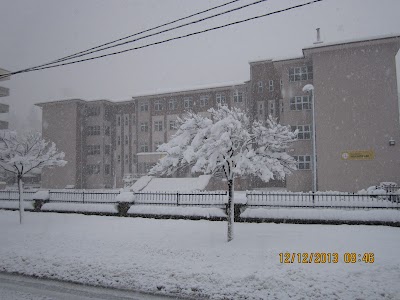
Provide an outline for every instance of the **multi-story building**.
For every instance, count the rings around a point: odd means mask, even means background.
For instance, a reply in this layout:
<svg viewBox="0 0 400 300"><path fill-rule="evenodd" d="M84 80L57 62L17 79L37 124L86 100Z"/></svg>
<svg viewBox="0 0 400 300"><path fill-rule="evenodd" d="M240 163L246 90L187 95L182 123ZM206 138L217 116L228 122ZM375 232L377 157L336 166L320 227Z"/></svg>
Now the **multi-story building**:
<svg viewBox="0 0 400 300"><path fill-rule="evenodd" d="M273 182L268 185L282 185L291 191L308 191L312 189L313 176L315 175L318 190L355 191L385 181L400 182L400 118L395 56L400 48L400 36L394 36L331 44L319 43L304 49L302 57L280 60L263 60L250 63L250 81L238 84L134 97L129 101L113 102L104 100L88 101L77 99L56 101L36 104L43 108L43 134L45 138L52 140L64 151L69 162L66 167L43 171L42 182L44 187L64 187L69 185L82 188L94 188L122 186L124 177L137 177L145 173L161 156L156 151L158 145L167 141L176 130L175 121L188 110L207 113L207 109L220 103L245 108L254 119L264 120L270 115L298 130L298 139L287 152L298 160L298 170L289 175L283 183ZM267 186L252 177L238 182L242 189ZM316 134L316 173L312 172L313 150L312 134L315 128ZM302 91L306 84L314 85L314 96ZM311 118L314 103L315 121Z"/></svg>
<svg viewBox="0 0 400 300"><path fill-rule="evenodd" d="M8 115L9 111L9 105L2 103L0 103L0 129L8 129L9 123ZM10 78L9 76L5 77L2 76L10 73L9 71L0 68L0 81L9 80ZM5 97L9 96L9 89L5 87L0 86L0 97Z"/></svg>

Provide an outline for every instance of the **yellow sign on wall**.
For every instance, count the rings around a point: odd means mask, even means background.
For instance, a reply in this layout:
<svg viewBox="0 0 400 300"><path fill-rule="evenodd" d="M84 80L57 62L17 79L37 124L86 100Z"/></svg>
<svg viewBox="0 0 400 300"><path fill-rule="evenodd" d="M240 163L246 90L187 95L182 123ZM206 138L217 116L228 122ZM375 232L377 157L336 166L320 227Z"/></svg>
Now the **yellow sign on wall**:
<svg viewBox="0 0 400 300"><path fill-rule="evenodd" d="M373 150L353 150L351 151L345 151L341 152L341 156L342 160L372 160L375 158L375 154Z"/></svg>

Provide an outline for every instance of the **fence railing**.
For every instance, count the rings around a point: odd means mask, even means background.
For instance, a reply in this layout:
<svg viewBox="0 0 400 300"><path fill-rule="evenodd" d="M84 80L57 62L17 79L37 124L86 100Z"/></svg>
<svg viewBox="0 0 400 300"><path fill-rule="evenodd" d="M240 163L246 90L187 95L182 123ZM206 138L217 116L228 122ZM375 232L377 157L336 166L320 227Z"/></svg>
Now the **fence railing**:
<svg viewBox="0 0 400 300"><path fill-rule="evenodd" d="M346 208L373 209L385 208L400 209L400 195L395 193L377 194L364 194L342 193L269 193L251 192L246 194L248 207L287 207L310 208Z"/></svg>
<svg viewBox="0 0 400 300"><path fill-rule="evenodd" d="M224 207L227 202L227 192L193 192L189 193L171 192L139 192L135 193L134 200L134 204L151 205L157 205L180 206L203 206Z"/></svg>
<svg viewBox="0 0 400 300"><path fill-rule="evenodd" d="M69 192L63 191L55 191L49 190L49 202L61 202L84 203L115 203L116 196L120 193L119 191L107 192L94 192L80 191L82 192L74 191Z"/></svg>
<svg viewBox="0 0 400 300"><path fill-rule="evenodd" d="M246 196L247 201L243 204L249 208L264 207L320 208L371 209L400 209L400 195L397 189L394 193L376 194L333 193L284 193L260 192L256 191L247 193ZM195 192L186 193L176 192L142 192L134 193L134 204L147 205L184 206L213 207L225 208L227 201L227 192L225 191ZM118 202L117 195L121 192L117 191L104 192L84 191L49 190L49 202L76 203L98 203L109 204ZM18 191L8 191L0 191L0 200L17 201L19 197ZM28 201L33 199L36 192L24 191L24 199Z"/></svg>
<svg viewBox="0 0 400 300"><path fill-rule="evenodd" d="M0 200L19 200L19 194L18 190L8 190L4 191L0 191ZM33 195L37 192L28 191L24 191L23 196L24 200L28 201L33 200Z"/></svg>

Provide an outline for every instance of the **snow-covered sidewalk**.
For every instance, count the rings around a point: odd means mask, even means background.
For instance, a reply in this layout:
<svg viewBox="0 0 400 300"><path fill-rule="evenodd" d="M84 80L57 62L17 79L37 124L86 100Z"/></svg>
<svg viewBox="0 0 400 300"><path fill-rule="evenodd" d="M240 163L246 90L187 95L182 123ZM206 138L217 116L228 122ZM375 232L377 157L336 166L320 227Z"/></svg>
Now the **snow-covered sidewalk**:
<svg viewBox="0 0 400 300"><path fill-rule="evenodd" d="M380 226L263 224L236 223L235 238L232 243L226 243L226 222L220 222L107 217L48 213L44 214L26 213L25 224L19 226L17 212L0 211L0 271L16 272L78 282L158 293L217 299L400 299L400 257L397 252L400 247L400 228ZM283 264L279 262L279 253L298 253L313 252L338 253L339 263L303 264L297 263ZM358 262L354 264L344 262L345 252L374 253L375 263Z"/></svg>

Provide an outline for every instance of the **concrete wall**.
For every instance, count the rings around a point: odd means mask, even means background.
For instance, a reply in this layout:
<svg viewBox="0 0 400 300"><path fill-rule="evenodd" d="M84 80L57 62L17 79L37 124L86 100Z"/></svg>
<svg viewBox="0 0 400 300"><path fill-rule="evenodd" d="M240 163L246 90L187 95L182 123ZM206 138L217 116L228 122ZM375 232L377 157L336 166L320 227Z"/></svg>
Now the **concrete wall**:
<svg viewBox="0 0 400 300"><path fill-rule="evenodd" d="M42 188L64 188L68 185L78 186L77 169L77 165L79 161L77 157L81 150L78 146L79 141L77 133L80 131L80 124L78 118L78 102L62 102L50 104L43 107L42 122L42 134L44 139L51 142L54 142L59 150L65 152L65 159L68 163L64 167L52 168L44 168L42 172Z"/></svg>
<svg viewBox="0 0 400 300"><path fill-rule="evenodd" d="M392 43L343 48L332 51L323 51L313 54L316 114L318 185L319 190L336 190L353 192L385 181L400 182L400 133L395 62L395 56L399 47ZM360 161L350 160L346 161L341 158L341 152L349 150L371 150L375 152L375 158L371 160ZM389 146L389 141L392 137L396 142L396 146Z"/></svg>

